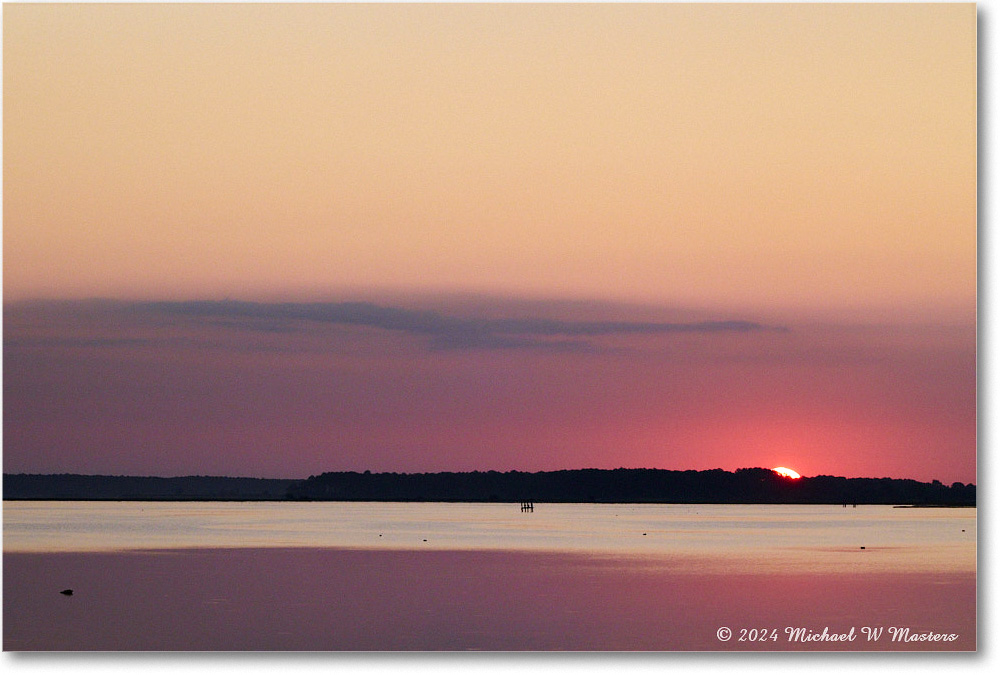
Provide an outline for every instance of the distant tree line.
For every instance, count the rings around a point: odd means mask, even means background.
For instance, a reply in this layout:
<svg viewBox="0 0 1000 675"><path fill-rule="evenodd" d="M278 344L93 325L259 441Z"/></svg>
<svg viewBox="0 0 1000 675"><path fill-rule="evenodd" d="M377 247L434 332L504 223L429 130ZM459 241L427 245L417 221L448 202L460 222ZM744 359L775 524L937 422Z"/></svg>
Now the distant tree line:
<svg viewBox="0 0 1000 675"><path fill-rule="evenodd" d="M953 483L949 486L936 481L926 483L908 479L876 478L849 478L829 476L790 479L763 468L746 468L731 472L719 469L700 471L676 471L652 469L587 469L529 473L516 471L501 472L381 473L333 472L310 477L289 487L286 495L294 500L516 502L520 501L598 503L734 503L975 505L977 488L972 484Z"/></svg>
<svg viewBox="0 0 1000 675"><path fill-rule="evenodd" d="M284 479L269 479L198 476L164 478L160 477L114 476L64 474L3 474L3 499L8 500L107 500L130 501L153 500L186 501L221 500L284 500L291 485L300 481Z"/></svg>
<svg viewBox="0 0 1000 675"><path fill-rule="evenodd" d="M730 472L719 469L703 471L676 471L652 469L591 469L533 472L510 471L415 473L330 472L300 480L199 476L168 478L159 477L16 474L3 474L3 497L7 500L155 500L178 501L255 500L515 502L523 501L585 503L742 503L975 505L976 485L957 483L947 486L935 480L929 483L906 479L819 476L789 480L765 468L748 468Z"/></svg>

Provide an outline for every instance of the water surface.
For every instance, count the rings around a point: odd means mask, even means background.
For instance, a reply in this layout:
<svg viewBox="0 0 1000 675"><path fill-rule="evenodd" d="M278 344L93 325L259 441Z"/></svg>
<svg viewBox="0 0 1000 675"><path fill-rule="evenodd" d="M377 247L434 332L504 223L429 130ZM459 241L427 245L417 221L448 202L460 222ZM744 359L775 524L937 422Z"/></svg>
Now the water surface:
<svg viewBox="0 0 1000 675"><path fill-rule="evenodd" d="M243 547L297 547L371 549L544 551L618 555L691 556L731 565L741 561L751 567L794 568L806 571L975 571L976 509L895 508L888 506L770 505L657 505L537 504L533 513L522 513L516 504L319 502L307 503L265 502L5 502L4 507L4 550L8 552L96 551L138 549Z"/></svg>
<svg viewBox="0 0 1000 675"><path fill-rule="evenodd" d="M895 509L883 506L567 505L537 504L534 513L522 513L515 504L12 502L4 503L4 649L25 650L973 650L976 645L976 509ZM843 632L868 626L956 634L955 641L903 643L888 640L810 643L788 642L786 629ZM742 631L775 630L776 640L740 641ZM728 641L717 636L723 626L734 633Z"/></svg>

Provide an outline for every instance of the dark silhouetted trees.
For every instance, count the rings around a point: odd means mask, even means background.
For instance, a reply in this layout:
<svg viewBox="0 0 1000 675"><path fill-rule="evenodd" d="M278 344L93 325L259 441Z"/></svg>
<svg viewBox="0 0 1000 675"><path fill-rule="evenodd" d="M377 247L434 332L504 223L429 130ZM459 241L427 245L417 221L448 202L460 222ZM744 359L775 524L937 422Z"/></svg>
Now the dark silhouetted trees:
<svg viewBox="0 0 1000 675"><path fill-rule="evenodd" d="M848 478L829 476L789 479L763 468L746 468L731 472L718 469L703 471L674 471L650 469L589 469L528 473L515 471L413 474L336 472L311 477L288 488L289 499L352 501L423 501L518 502L524 500L542 502L653 503L786 503L975 505L975 486L956 483L949 487L938 482L924 483L909 479L871 478Z"/></svg>
<svg viewBox="0 0 1000 675"><path fill-rule="evenodd" d="M4 474L3 479L5 500L274 500L405 501L635 503L762 503L975 505L977 486L958 482L948 486L938 481L924 483L908 479L874 478L848 478L825 475L798 479L785 478L765 468L748 468L730 472L717 469L702 471L673 471L653 469L589 469L534 472L509 471L416 473L331 472L301 480L258 479L199 476L175 478L109 476Z"/></svg>

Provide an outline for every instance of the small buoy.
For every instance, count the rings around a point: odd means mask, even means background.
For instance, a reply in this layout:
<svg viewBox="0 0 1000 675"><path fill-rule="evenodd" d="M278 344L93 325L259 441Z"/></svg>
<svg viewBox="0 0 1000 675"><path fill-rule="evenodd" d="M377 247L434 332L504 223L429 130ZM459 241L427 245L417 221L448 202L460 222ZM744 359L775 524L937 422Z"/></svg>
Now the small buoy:
<svg viewBox="0 0 1000 675"><path fill-rule="evenodd" d="M73 594L73 590L71 589L66 589L59 592L62 594L68 596L72 596Z"/></svg>

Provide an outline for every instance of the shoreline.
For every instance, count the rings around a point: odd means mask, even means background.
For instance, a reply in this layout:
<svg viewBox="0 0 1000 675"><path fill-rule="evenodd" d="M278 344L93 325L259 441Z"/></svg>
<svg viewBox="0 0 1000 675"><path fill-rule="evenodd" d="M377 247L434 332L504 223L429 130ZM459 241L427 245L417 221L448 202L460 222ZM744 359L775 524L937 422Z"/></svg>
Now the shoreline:
<svg viewBox="0 0 1000 675"><path fill-rule="evenodd" d="M887 478L851 478L827 475L792 477L761 467L734 470L600 469L570 469L550 471L483 471L412 473L339 471L310 476L302 480L211 476L156 477L65 474L3 474L3 493L8 499L31 500L227 501L333 501L497 503L728 504L793 504L970 505L976 503L976 485Z"/></svg>
<svg viewBox="0 0 1000 675"><path fill-rule="evenodd" d="M495 505L504 504L515 505L520 501L462 500L450 500L430 499L424 500L384 499L329 499L239 498L89 498L82 497L64 498L27 497L3 497L2 502L103 502L126 503L169 503L173 502L194 503L290 503L294 504L315 503L438 504L480 504ZM779 502L741 501L724 502L712 501L700 502L688 501L684 502L672 501L581 501L533 500L532 504L543 505L547 504L570 505L574 504L589 505L655 505L698 506L702 505L745 506L844 506L843 502L784 501ZM890 506L894 508L976 508L978 504L932 504L885 502L848 502L848 506Z"/></svg>

